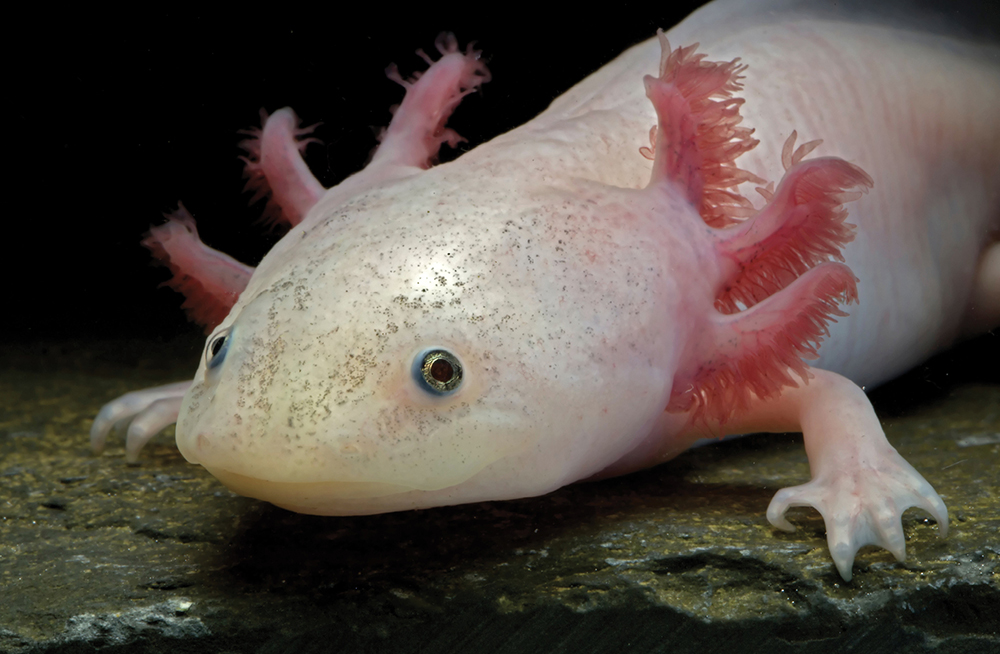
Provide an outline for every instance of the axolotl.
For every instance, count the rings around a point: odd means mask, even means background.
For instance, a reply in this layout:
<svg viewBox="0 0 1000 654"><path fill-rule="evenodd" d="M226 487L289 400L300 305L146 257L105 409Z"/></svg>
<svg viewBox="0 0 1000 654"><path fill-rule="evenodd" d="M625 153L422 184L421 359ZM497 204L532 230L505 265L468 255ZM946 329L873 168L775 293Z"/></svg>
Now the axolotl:
<svg viewBox="0 0 1000 654"><path fill-rule="evenodd" d="M890 446L864 390L910 368L957 338L1000 325L1000 56L996 47L827 13L829 4L739 1L704 6L667 33L635 46L560 96L537 118L441 165L433 165L440 146L461 140L445 123L462 98L490 79L479 53L443 34L425 72L407 80L392 66L388 73L406 92L367 167L328 190L317 182L300 156L312 139L289 108L276 111L244 143L250 185L269 200L269 214L291 227L254 270L204 245L183 207L144 241L170 269L192 315L209 329L204 354L193 380L125 395L103 407L92 428L92 444L99 452L114 424L128 424L126 454L133 461L149 438L175 421L178 449L235 491L298 512L323 515L364 514L541 495L572 482L618 475L666 461L706 438L753 432L802 431L813 479L775 494L766 516L778 529L791 530L787 508L812 505L824 516L833 563L848 581L858 548L874 543L905 559L901 513L910 506L928 511L946 536L948 509L932 486Z"/></svg>

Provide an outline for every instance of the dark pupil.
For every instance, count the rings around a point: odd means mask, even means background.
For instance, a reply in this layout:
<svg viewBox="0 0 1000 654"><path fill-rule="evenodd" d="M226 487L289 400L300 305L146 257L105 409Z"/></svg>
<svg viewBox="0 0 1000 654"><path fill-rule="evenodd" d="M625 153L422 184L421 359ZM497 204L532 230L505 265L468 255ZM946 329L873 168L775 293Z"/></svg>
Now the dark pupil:
<svg viewBox="0 0 1000 654"><path fill-rule="evenodd" d="M225 337L220 337L215 340L211 345L211 353L213 357L218 354L223 345L225 341Z"/></svg>
<svg viewBox="0 0 1000 654"><path fill-rule="evenodd" d="M446 383L450 381L454 375L454 370L452 365L447 361L443 359L438 359L430 366L430 375L437 381L444 383Z"/></svg>

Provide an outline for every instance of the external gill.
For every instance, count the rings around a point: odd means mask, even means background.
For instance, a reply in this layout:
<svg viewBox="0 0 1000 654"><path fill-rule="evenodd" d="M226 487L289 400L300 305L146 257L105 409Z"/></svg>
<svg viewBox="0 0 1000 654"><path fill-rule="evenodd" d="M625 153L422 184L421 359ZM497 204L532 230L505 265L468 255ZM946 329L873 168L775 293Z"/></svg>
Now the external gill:
<svg viewBox="0 0 1000 654"><path fill-rule="evenodd" d="M685 347L667 409L722 423L745 409L752 400L777 396L782 389L810 377L803 359L816 358L819 342L828 334L826 325L842 313L838 304L857 300L856 278L847 266L830 260L844 261L840 250L853 238L854 226L846 223L845 202L855 199L873 185L871 177L857 166L838 158L802 159L818 142L794 149L795 134L786 142L782 157L786 172L775 191L771 186L759 189L768 202L759 213L736 189L742 182L764 183L759 177L736 167L735 159L757 145L752 129L740 126L742 99L733 96L745 67L737 62L709 62L691 46L672 50L662 32L659 36L663 53L658 77L645 77L646 91L656 110L659 124L651 133L653 148L642 153L655 159L648 189L670 188L682 194L712 230L724 278L718 283L713 309Z"/></svg>

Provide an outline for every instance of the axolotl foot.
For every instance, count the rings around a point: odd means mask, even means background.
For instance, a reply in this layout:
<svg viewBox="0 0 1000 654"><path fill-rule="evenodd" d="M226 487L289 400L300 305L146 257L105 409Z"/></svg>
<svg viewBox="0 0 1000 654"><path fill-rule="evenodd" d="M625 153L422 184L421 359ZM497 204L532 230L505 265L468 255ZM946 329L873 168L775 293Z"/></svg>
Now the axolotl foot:
<svg viewBox="0 0 1000 654"><path fill-rule="evenodd" d="M790 507L809 506L819 511L826 525L829 549L837 569L844 580L851 581L854 558L861 546L874 545L887 549L901 562L906 558L906 548L901 516L910 507L922 508L936 520L942 537L948 533L948 510L936 491L889 443L871 404L863 390L848 379L829 371L812 368L799 387L784 388L780 396L753 404L745 412L726 424L726 433L802 431L813 479L807 483L778 491L768 507L767 518L772 525L785 531L796 530L784 515Z"/></svg>
<svg viewBox="0 0 1000 654"><path fill-rule="evenodd" d="M127 426L126 447L126 460L131 463L137 462L140 451L151 438L168 426L176 422L184 395L193 382L185 381L141 390L128 393L104 405L96 417L91 427L90 438L91 448L98 453L103 451L107 437L113 429L121 429Z"/></svg>
<svg viewBox="0 0 1000 654"><path fill-rule="evenodd" d="M887 443L877 459L851 469L823 475L805 484L780 490L773 498L767 510L767 518L772 525L784 531L794 531L796 527L784 517L789 507L810 506L818 510L825 522L829 549L835 565L843 578L850 582L854 558L861 547L875 545L890 551L900 563L906 559L906 547L901 515L907 508L916 507L925 510L937 521L942 538L948 531L948 511L943 501L931 485Z"/></svg>

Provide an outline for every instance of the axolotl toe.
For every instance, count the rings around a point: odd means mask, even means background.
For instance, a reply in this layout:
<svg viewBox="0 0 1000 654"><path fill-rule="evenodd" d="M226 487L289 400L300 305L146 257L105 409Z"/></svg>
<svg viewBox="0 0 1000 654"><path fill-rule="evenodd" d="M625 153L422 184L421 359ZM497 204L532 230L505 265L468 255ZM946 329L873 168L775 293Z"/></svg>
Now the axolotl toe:
<svg viewBox="0 0 1000 654"><path fill-rule="evenodd" d="M179 451L237 492L307 514L352 515L540 495L578 480L621 474L668 460L703 438L759 431L803 431L813 480L777 493L766 515L778 529L793 529L784 516L789 506L812 505L824 516L833 561L847 580L858 548L873 543L905 558L901 512L914 505L930 513L946 535L949 513L933 487L890 446L862 389L900 374L964 333L1000 324L1000 255L994 239L1000 224L1000 75L996 47L969 45L947 37L808 14L799 5L718 2L701 9L664 35L637 45L568 91L532 121L443 165L431 166L441 144L461 140L445 123L462 98L490 79L479 54L443 34L424 74L408 80L389 68L406 93L368 167L328 190L319 185L300 156L312 139L289 108L270 114L244 143L250 186L269 199L269 215L291 228L254 270L202 244L183 206L144 241L171 270L193 318L209 329L204 355L192 381L129 394L105 406L93 425L92 443L100 451L113 424L130 421L126 450L133 461L149 437L175 421Z"/></svg>

